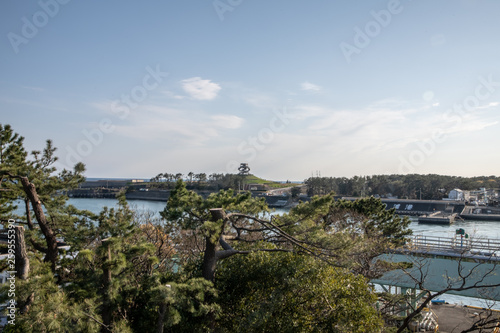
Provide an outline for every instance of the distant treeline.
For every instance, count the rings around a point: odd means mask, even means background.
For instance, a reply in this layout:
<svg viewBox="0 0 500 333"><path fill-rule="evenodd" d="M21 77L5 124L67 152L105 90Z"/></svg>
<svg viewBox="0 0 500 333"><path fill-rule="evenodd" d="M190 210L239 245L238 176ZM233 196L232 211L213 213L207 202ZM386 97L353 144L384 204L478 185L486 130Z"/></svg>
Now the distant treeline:
<svg viewBox="0 0 500 333"><path fill-rule="evenodd" d="M349 196L379 196L383 197L394 196L401 198L416 199L439 200L448 196L448 192L453 189L469 190L473 190L481 188L500 188L500 177L491 176L471 177L471 178L430 174L426 175L412 174L407 175L385 175L363 176L355 176L351 178L341 177L312 177L304 181L308 188L308 195L319 195L333 192L338 195Z"/></svg>
<svg viewBox="0 0 500 333"><path fill-rule="evenodd" d="M187 189L194 189L209 190L232 189L236 190L243 186L245 176L234 174L213 173L208 175L205 173L197 173L189 172L188 174L176 173L161 173L150 179L150 188L171 189L175 187L175 182L181 179L185 181Z"/></svg>

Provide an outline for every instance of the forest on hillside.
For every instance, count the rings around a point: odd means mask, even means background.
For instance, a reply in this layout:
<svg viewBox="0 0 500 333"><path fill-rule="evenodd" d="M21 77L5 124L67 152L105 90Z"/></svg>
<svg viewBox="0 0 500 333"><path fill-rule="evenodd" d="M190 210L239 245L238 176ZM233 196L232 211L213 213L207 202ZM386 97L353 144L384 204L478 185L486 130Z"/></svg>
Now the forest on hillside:
<svg viewBox="0 0 500 333"><path fill-rule="evenodd" d="M385 175L363 176L355 176L351 178L341 177L312 177L305 180L308 190L308 195L321 195L333 192L338 195L349 196L365 196L396 197L404 199L440 200L447 197L450 190L456 189L467 190L476 190L482 188L500 188L500 177L492 176L464 177L439 175L435 174L422 175L418 174L411 174L407 175Z"/></svg>
<svg viewBox="0 0 500 333"><path fill-rule="evenodd" d="M432 174L416 174L400 175L394 174L391 175L355 176L350 178L344 177L311 177L304 180L303 184L307 185L307 195L312 196L333 193L339 196L346 196L361 197L365 196L386 197L394 197L406 199L440 200L447 197L450 190L456 189L467 190L477 190L481 188L500 189L500 177L492 176L463 177ZM245 184L261 183L265 182L271 186L293 186L299 184L287 182L283 183L269 181L265 181L253 175L248 176L233 174L213 173L209 174L203 173L196 174L191 172L185 175L181 173L161 173L150 179L149 188L173 189L177 180L184 179L189 189L217 191L221 189L231 189L236 190L244 188Z"/></svg>

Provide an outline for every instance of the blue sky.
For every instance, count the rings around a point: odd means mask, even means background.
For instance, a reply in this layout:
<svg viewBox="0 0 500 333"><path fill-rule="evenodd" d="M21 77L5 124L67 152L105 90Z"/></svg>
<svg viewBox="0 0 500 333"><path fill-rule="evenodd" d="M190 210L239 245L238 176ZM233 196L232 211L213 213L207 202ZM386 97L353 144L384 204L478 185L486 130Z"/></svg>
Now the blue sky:
<svg viewBox="0 0 500 333"><path fill-rule="evenodd" d="M318 172L323 176L345 176L402 173L433 173L462 176L499 175L500 47L500 2L475 0L449 1L300 1L296 0L258 1L237 0L179 1L94 1L54 0L24 1L4 0L0 4L0 123L10 124L24 137L28 150L42 149L45 139L52 139L58 148L59 166L69 168L78 160L86 163L88 177L127 177L148 178L160 173L233 172L240 161L249 163L252 173L267 179L302 180Z"/></svg>

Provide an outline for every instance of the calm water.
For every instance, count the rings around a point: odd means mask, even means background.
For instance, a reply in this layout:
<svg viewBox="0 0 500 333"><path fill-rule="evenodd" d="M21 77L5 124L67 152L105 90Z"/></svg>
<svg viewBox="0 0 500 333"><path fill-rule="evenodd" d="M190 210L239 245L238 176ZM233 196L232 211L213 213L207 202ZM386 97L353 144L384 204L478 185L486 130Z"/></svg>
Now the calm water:
<svg viewBox="0 0 500 333"><path fill-rule="evenodd" d="M79 209L88 210L92 212L97 214L106 206L110 208L118 206L118 200L114 199L108 199L104 198L100 199L82 198L69 198L68 203L74 206ZM155 201L135 200L128 200L128 203L133 210L140 211L148 211L158 213L164 209L166 205L166 202Z"/></svg>
<svg viewBox="0 0 500 333"><path fill-rule="evenodd" d="M500 239L500 222L478 221L457 221L451 225L443 225L419 224L416 218L412 217L412 222L410 228L417 234L453 238L457 228L464 228L471 236ZM80 209L88 210L95 213L99 213L103 207L116 207L118 202L116 199L101 199L79 198L70 198L69 203ZM141 212L149 211L157 214L165 208L166 202L136 200L129 200L129 205L135 210ZM485 301L472 298L450 295L445 295L440 298L450 303L464 304L482 307L487 307ZM280 215L288 211L284 209L277 209L272 213ZM500 305L493 308L499 309Z"/></svg>
<svg viewBox="0 0 500 333"><path fill-rule="evenodd" d="M456 229L461 228L465 229L468 234L472 236L500 239L500 222L480 221L457 221L451 225L418 224L416 217L411 217L412 222L410 226L414 233L432 236L446 237L450 238L454 237ZM99 213L103 207L116 207L118 202L116 199L101 199L79 198L70 198L69 203L80 209L88 210L95 213ZM166 202L137 200L129 200L128 203L134 210L141 211L148 211L158 213L164 209ZM279 215L289 211L286 209L277 209L272 213Z"/></svg>

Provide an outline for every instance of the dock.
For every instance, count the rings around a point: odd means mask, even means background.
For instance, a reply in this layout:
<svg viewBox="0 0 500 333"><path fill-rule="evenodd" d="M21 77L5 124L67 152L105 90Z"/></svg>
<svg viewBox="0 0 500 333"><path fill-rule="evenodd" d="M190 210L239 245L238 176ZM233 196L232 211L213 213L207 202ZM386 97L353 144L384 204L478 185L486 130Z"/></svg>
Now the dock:
<svg viewBox="0 0 500 333"><path fill-rule="evenodd" d="M500 325L500 312L497 310L452 304L432 304L430 310L436 315L439 332L461 332L470 328L481 319L489 318L490 324L485 326L482 330L475 330L472 332L498 332ZM435 332L435 330L427 330L426 332Z"/></svg>
<svg viewBox="0 0 500 333"><path fill-rule="evenodd" d="M461 218L468 220L494 221L500 221L500 209L492 207L465 206L463 210L460 214Z"/></svg>
<svg viewBox="0 0 500 333"><path fill-rule="evenodd" d="M455 220L458 214L454 213L450 213L438 211L433 213L429 214L422 215L418 217L418 223L439 224L452 224Z"/></svg>
<svg viewBox="0 0 500 333"><path fill-rule="evenodd" d="M455 213L460 214L463 210L466 204L462 201L454 200L429 200L407 199L401 199L381 198L382 203L386 205L386 210L394 209L395 213L399 215L410 216L415 216L428 215L440 211L450 213L450 214ZM359 199L359 197L341 197L341 199L353 201Z"/></svg>

